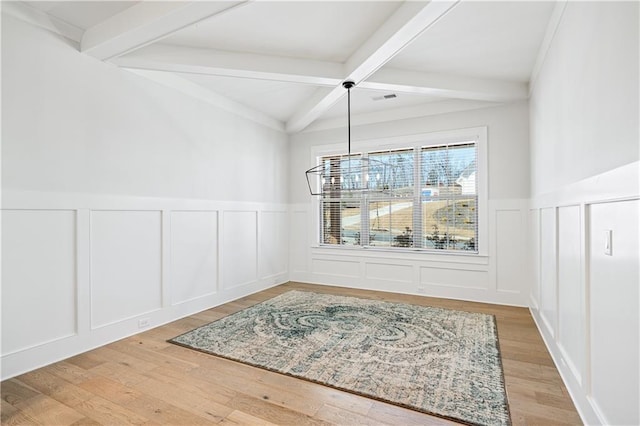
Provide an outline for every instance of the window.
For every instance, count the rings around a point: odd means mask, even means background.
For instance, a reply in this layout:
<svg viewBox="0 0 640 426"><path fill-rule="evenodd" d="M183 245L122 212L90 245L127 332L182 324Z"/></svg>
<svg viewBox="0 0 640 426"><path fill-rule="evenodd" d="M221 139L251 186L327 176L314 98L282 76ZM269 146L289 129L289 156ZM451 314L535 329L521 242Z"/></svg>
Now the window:
<svg viewBox="0 0 640 426"><path fill-rule="evenodd" d="M348 167L349 161L356 162L362 157L382 161L390 166L391 184L385 191L374 191L359 197L349 198L343 193L327 194L320 201L320 244L332 246L352 246L474 253L478 253L478 140L459 140L455 142L435 144L418 144L409 148L362 152L349 158L345 155L324 155L319 160L330 165L331 173L324 179L341 178L341 171ZM376 188L376 171L370 169L366 175L353 177L352 179L371 179L370 187ZM349 184L345 179L342 183L343 187Z"/></svg>

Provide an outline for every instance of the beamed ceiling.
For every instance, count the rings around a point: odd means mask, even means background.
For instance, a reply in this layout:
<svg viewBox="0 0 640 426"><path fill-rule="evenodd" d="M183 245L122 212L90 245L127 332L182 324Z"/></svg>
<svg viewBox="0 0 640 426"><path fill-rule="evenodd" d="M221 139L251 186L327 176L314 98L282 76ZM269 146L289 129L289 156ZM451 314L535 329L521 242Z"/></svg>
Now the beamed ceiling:
<svg viewBox="0 0 640 426"><path fill-rule="evenodd" d="M156 1L18 2L2 6L34 21L43 22L77 42L82 53L115 65L270 126L290 133L345 125L346 93L340 83L350 78L357 83L352 95L352 111L354 124L381 121L475 108L528 98L530 82L534 80L550 23L561 11L561 3L550 2L416 1L192 1L160 2Z"/></svg>

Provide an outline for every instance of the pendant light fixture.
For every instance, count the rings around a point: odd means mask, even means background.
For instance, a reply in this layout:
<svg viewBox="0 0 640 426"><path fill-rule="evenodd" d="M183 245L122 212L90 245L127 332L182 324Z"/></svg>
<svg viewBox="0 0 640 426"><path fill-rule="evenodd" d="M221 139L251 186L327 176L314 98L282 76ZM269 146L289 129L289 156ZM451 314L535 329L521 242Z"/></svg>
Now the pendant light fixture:
<svg viewBox="0 0 640 426"><path fill-rule="evenodd" d="M386 163L361 154L351 154L351 90L356 84L352 81L345 81L341 84L347 91L348 147L347 155L324 157L320 164L306 171L306 178L311 195L329 198L358 198L367 193L375 192L380 193L387 192L392 188L390 166Z"/></svg>

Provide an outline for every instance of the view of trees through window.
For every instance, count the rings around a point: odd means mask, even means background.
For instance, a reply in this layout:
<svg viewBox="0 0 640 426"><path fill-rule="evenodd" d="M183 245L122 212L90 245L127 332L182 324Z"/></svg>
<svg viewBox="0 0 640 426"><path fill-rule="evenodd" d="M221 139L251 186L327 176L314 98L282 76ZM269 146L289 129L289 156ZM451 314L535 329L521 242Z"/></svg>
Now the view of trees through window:
<svg viewBox="0 0 640 426"><path fill-rule="evenodd" d="M342 178L341 188L347 188L351 181L369 182L370 191L362 193L337 192L325 194L321 200L321 244L407 248L433 250L477 251L477 146L475 142L462 143L365 153L351 158L352 165L364 156L388 165L388 180L381 181L379 170L362 171L363 176L344 178L350 160L345 156L328 156L321 159L332 166L331 175Z"/></svg>

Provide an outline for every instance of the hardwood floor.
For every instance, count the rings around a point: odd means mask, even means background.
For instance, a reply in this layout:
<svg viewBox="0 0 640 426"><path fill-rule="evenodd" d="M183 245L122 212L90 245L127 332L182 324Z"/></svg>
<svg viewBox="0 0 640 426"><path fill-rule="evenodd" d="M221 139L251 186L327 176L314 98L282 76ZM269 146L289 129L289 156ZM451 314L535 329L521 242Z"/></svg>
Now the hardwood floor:
<svg viewBox="0 0 640 426"><path fill-rule="evenodd" d="M167 339L292 289L299 289L494 314L497 319L501 353L513 425L554 425L581 424L580 419L527 309L468 302L295 283L288 283L194 315L8 380L1 383L1 424L86 425L109 424L230 424L268 425L273 424L300 425L306 424L379 425L438 425L455 423L399 407L208 355L167 343Z"/></svg>

